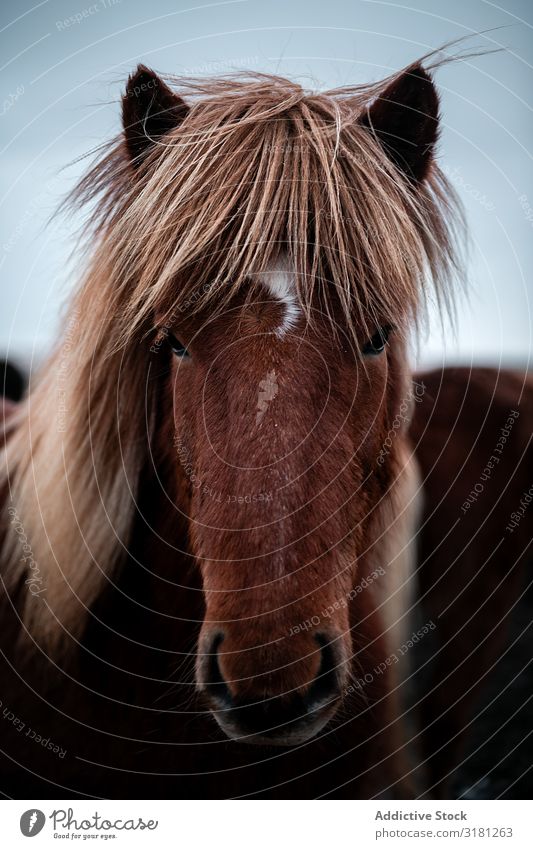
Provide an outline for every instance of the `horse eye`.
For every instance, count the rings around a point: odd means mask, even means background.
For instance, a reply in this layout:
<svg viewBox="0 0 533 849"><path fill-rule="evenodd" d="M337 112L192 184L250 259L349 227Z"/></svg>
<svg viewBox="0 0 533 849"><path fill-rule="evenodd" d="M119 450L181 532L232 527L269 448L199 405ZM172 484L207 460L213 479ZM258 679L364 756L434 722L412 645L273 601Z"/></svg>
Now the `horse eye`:
<svg viewBox="0 0 533 849"><path fill-rule="evenodd" d="M375 356L381 354L385 348L392 328L389 326L383 326L377 330L375 334L366 342L362 349L363 356Z"/></svg>
<svg viewBox="0 0 533 849"><path fill-rule="evenodd" d="M181 358L190 356L188 351L186 347L171 333L169 333L167 339L172 351L176 356Z"/></svg>

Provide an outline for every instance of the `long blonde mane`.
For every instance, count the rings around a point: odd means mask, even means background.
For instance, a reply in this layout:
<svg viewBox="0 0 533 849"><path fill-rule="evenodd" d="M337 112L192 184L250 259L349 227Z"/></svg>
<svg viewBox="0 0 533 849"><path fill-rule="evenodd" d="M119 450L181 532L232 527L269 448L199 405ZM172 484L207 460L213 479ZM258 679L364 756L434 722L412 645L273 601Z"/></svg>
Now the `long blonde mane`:
<svg viewBox="0 0 533 849"><path fill-rule="evenodd" d="M134 172L121 137L81 181L72 203L88 203L93 212L86 232L89 262L67 319L65 337L49 360L37 384L18 413L18 424L3 453L0 484L9 494L4 510L3 578L12 594L16 592L25 626L37 641L54 651L81 635L89 609L124 559L130 538L141 471L147 460L156 402L154 381L146 381L155 317L220 308L243 287L253 287L250 276L262 271L283 247L297 272L299 302L309 318L317 295L328 309L333 296L343 316L345 328L354 338L378 320L405 327L415 321L430 291L441 304L449 302L450 280L457 266L454 252L456 212L453 193L435 164L423 185L415 193L358 118L389 80L377 85L311 94L293 82L275 76L259 75L227 79L174 81L175 88L192 105L184 121L153 147L143 163ZM7 507L16 510L41 578L42 593L30 592L18 536L11 531Z"/></svg>

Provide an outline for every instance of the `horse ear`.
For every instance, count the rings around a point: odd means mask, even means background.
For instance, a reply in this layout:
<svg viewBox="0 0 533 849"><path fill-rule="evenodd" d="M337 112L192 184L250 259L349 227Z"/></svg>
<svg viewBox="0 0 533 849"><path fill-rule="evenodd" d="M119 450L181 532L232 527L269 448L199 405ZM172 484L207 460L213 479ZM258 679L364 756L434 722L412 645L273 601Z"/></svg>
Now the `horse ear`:
<svg viewBox="0 0 533 849"><path fill-rule="evenodd" d="M188 111L186 103L169 88L152 70L140 64L135 72L129 77L125 93L122 99L122 117L126 147L134 165L138 165L147 151L164 135L182 122Z"/></svg>
<svg viewBox="0 0 533 849"><path fill-rule="evenodd" d="M431 76L418 64L409 68L390 84L378 98L372 103L361 120L362 124L368 127L378 140L396 166L414 183L420 182L426 178L433 156L435 145L438 137L439 103L438 95Z"/></svg>

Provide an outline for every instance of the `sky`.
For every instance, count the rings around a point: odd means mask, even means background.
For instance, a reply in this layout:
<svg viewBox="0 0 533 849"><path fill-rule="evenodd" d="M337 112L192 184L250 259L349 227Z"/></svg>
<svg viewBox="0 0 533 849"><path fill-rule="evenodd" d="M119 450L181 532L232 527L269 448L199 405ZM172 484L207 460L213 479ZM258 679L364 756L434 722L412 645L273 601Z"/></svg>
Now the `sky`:
<svg viewBox="0 0 533 849"><path fill-rule="evenodd" d="M63 329L66 302L79 277L77 237L83 221L71 215L49 220L59 202L87 166L85 155L120 131L120 97L128 74L141 61L164 74L212 75L243 69L280 73L315 89L378 80L449 41L468 35L464 48L485 53L444 66L435 73L443 111L438 160L464 202L469 228L469 247L455 329L431 315L429 329L420 342L418 357L422 366L456 362L529 366L531 351L532 305L533 187L532 180L533 4L526 0L503 0L498 5L480 0L412 0L407 4L377 0L229 0L207 3L194 0L96 0L45 0L37 3L3 0L0 11L1 66L0 121L0 353L27 363L40 361Z"/></svg>

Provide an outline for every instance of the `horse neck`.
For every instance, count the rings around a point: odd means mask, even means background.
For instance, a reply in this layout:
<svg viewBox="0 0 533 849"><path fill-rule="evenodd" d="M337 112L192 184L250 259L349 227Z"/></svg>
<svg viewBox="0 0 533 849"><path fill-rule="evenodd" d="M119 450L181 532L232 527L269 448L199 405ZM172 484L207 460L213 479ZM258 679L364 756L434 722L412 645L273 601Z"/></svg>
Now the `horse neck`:
<svg viewBox="0 0 533 849"><path fill-rule="evenodd" d="M179 643L187 643L189 649L197 634L196 620L200 623L203 617L203 598L199 571L187 547L187 518L176 506L171 483L165 481L160 468L156 473L143 474L141 483L140 494L124 576L135 602L152 610L148 616L162 641L168 640L174 647Z"/></svg>
<svg viewBox="0 0 533 849"><path fill-rule="evenodd" d="M382 502L374 527L374 542L360 566L360 580L368 580L370 591L366 599L370 609L379 610L380 626L385 633L390 652L396 652L410 634L412 609L416 595L416 539L421 517L422 499L422 483L419 467L407 438L399 435L396 450L396 473L386 497Z"/></svg>

